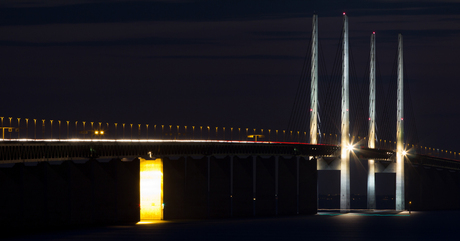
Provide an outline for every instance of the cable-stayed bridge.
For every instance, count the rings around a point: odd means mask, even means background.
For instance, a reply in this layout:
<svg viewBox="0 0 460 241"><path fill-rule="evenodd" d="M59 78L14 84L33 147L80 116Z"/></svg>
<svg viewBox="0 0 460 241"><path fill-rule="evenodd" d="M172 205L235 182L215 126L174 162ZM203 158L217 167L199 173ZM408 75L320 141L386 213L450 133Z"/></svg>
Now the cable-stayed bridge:
<svg viewBox="0 0 460 241"><path fill-rule="evenodd" d="M383 93L378 76L378 64L376 56L376 33L371 34L367 85L359 85L353 65L352 53L348 45L348 18L343 14L343 30L338 47L335 64L331 74L327 74L322 63L318 34L318 18L314 14L312 28L311 49L307 54L288 127L282 130L274 129L257 129L246 127L220 127L201 125L180 126L149 123L113 123L78 120L37 119L20 117L0 117L2 134L0 145L0 163L15 163L97 159L127 158L144 160L160 158L164 163L165 183L174 183L180 179L185 185L178 188L187 194L187 181L190 175L197 175L201 183L190 182L208 187L196 200L206 195L204 212L212 216L213 184L218 189L228 189L224 196L229 196L229 216L236 215L238 207L246 205L243 213L271 213L276 215L282 213L310 213L313 207L316 211L316 174L318 170L340 170L340 209L345 212L350 209L350 159L363 159L368 161L367 198L368 209L375 209L375 173L395 173L396 183L396 210L403 211L410 204L406 194L423 199L423 195L412 190L418 168L432 168L446 170L453 173L460 171L458 152L419 145L411 106L409 89L404 83L403 37L399 35L394 71L394 80L390 81L387 92ZM172 210L182 210L186 198L168 194L165 188L165 199L173 200L166 204ZM234 191L234 187L239 185L235 175L248 177L242 182L251 183L249 188ZM221 180L214 182L212 170L221 170L224 177L230 181L226 184ZM175 211L164 211L167 218L187 217ZM284 195L281 186L292 191L289 195ZM250 200L236 199L242 196ZM419 176L417 180L426 180ZM291 199L296 201L289 204Z"/></svg>

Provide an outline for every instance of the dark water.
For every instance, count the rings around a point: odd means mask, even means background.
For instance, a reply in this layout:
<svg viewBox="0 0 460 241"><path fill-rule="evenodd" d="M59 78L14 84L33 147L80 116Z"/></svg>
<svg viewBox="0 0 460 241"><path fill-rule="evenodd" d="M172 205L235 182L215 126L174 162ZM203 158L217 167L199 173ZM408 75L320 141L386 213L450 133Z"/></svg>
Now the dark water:
<svg viewBox="0 0 460 241"><path fill-rule="evenodd" d="M318 209L340 209L340 194L329 194L327 195L318 195ZM376 195L376 209L395 209L395 195ZM350 209L367 209L367 195L357 194L350 194Z"/></svg>
<svg viewBox="0 0 460 241"><path fill-rule="evenodd" d="M9 240L127 240L131 241L140 240L275 240L388 240L460 240L460 211L434 211L432 212L412 212L411 216L407 212L397 214L388 212L368 214L358 213L343 214L333 213L319 213L319 215L270 218L246 219L240 219L176 221L161 221L149 224L124 226L114 226L75 230L59 231L30 235L17 236Z"/></svg>

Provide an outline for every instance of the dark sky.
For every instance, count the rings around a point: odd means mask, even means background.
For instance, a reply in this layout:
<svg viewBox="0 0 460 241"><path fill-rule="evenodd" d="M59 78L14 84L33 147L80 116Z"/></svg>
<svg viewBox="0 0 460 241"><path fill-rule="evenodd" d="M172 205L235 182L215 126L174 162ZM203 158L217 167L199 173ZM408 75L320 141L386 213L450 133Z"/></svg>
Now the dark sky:
<svg viewBox="0 0 460 241"><path fill-rule="evenodd" d="M315 10L319 16L319 36L328 70L332 67L342 27L342 11L349 15L350 45L353 52L356 71L360 79L364 75L368 58L370 33L377 31L377 54L381 71L385 77L391 72L396 51L398 32L404 35L406 83L410 88L419 138L423 145L460 152L458 142L460 111L458 73L460 50L460 3L456 1L383 1L376 0L354 1L257 1L253 0L153 1L37 1L3 0L0 4L0 38L1 116L44 119L135 123L192 125L286 129L311 32L311 17Z"/></svg>

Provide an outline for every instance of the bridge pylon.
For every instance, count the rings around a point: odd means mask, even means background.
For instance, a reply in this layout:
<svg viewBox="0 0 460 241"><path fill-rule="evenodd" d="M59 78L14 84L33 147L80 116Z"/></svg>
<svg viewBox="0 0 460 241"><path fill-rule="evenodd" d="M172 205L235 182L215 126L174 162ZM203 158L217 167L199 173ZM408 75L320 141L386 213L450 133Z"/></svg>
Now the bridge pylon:
<svg viewBox="0 0 460 241"><path fill-rule="evenodd" d="M311 87L310 116L310 144L318 144L318 84L318 34L317 36L318 28L318 19L316 14L314 13L312 23L312 34L311 57Z"/></svg>
<svg viewBox="0 0 460 241"><path fill-rule="evenodd" d="M341 94L342 98L341 105L341 167L340 175L341 177L340 208L341 212L347 212L350 208L350 148L347 148L350 146L349 137L349 55L348 32L348 20L347 15L343 12L343 17L344 25L343 23L342 64L342 89Z"/></svg>
<svg viewBox="0 0 460 241"><path fill-rule="evenodd" d="M396 149L396 192L395 205L397 211L401 211L405 209L404 170L404 161L405 157L404 144L404 119L403 86L403 38L401 34L398 34L398 50L397 89L397 125L396 136L397 140Z"/></svg>
<svg viewBox="0 0 460 241"><path fill-rule="evenodd" d="M373 32L371 36L370 47L370 68L369 83L370 81L369 90L369 127L368 136L368 148L375 148L376 132L375 134L376 124L376 115L375 111L376 105L375 101L376 99L376 77L375 66L376 64L375 59L376 55L375 44L375 32ZM375 159L368 159L368 171L367 194L367 209L376 209L375 188Z"/></svg>

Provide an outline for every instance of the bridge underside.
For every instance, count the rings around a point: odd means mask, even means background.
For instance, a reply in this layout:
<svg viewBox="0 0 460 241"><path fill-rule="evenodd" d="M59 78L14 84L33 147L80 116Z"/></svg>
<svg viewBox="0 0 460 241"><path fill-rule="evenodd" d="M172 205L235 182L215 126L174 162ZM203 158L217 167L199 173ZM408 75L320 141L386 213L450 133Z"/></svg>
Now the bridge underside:
<svg viewBox="0 0 460 241"><path fill-rule="evenodd" d="M252 142L225 142L221 141L197 142L193 141L185 142L176 141L166 142L95 142L86 141L88 142L9 142L1 143L0 148L0 163L30 162L60 160L69 160L95 158L102 158L144 157L151 156L157 157L166 156L197 156L218 155L222 156L231 155L250 155L269 156L273 155L282 156L313 156L318 157L334 155L341 148L333 145L311 145L299 143L274 143Z"/></svg>
<svg viewBox="0 0 460 241"><path fill-rule="evenodd" d="M181 157L176 160L168 158L163 158L164 176L164 219L245 217L305 214L315 214L317 207L317 197L316 193L317 181L316 163L305 158L293 157L228 156L223 158L211 156L196 159L188 157Z"/></svg>
<svg viewBox="0 0 460 241"><path fill-rule="evenodd" d="M211 155L203 156L174 155L162 157L163 171L163 219L216 218L311 214L316 213L317 205L317 176L316 163L307 157L291 156L259 156L255 155L215 156ZM73 161L26 163L15 163L12 167L0 168L0 192L4 198L0 199L0 223L4 227L18 227L37 228L82 225L132 223L140 220L140 160L136 158L132 161L122 161L118 159L99 161L92 159L84 161Z"/></svg>
<svg viewBox="0 0 460 241"><path fill-rule="evenodd" d="M337 153L341 152L338 146L277 143L177 142L146 143L136 142L81 142L77 143L67 142L3 142L0 146L0 163L11 163L0 169L0 191L3 195L0 204L1 223L5 226L42 224L49 225L59 223L65 225L77 225L81 224L134 222L139 220L139 187L140 173L138 157L149 159L161 158L163 164L164 198L164 219L222 217L233 217L315 213L317 205L317 159L337 161ZM460 162L421 155L409 155L406 159L406 196L412 203L412 210L428 210L445 208L460 209ZM371 158L387 162L393 162L394 153L390 151L366 149L354 150L357 158ZM129 161L122 161L122 157L129 157Z"/></svg>

